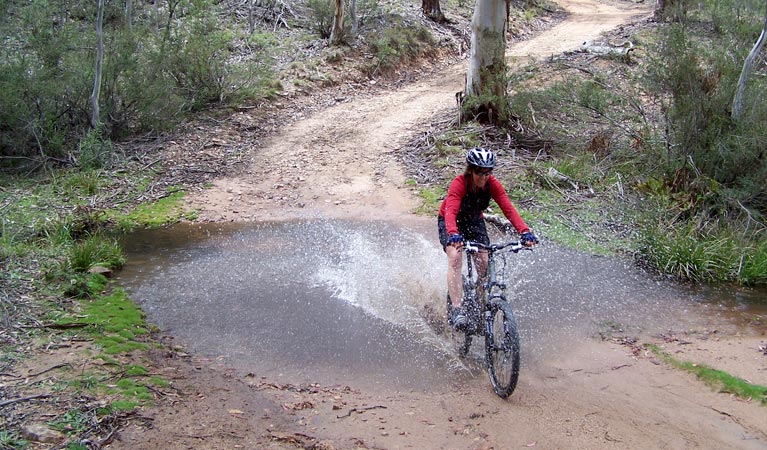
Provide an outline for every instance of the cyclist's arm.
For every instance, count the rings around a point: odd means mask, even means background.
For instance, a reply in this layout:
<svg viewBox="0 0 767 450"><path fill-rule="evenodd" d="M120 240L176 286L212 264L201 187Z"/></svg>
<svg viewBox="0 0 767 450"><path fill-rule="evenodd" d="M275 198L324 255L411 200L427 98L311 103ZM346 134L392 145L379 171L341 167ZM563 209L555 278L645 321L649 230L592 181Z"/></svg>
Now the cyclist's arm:
<svg viewBox="0 0 767 450"><path fill-rule="evenodd" d="M520 234L530 231L530 229L526 224L510 200L505 190L500 182L492 175L488 181L490 187L490 191L492 197L501 209L506 217Z"/></svg>
<svg viewBox="0 0 767 450"><path fill-rule="evenodd" d="M466 185L464 175L459 175L450 184L447 195L441 206L439 214L445 218L445 224L448 235L458 234L457 221L456 221L458 213L460 209L461 203L466 192Z"/></svg>

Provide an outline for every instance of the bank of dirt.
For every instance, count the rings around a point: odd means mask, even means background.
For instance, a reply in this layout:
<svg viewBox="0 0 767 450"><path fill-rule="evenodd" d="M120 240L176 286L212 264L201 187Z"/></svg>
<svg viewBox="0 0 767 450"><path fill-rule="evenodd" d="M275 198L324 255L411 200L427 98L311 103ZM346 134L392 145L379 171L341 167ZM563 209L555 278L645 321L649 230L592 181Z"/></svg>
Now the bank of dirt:
<svg viewBox="0 0 767 450"><path fill-rule="evenodd" d="M144 449L167 448L271 448L484 449L537 448L551 449L728 448L767 448L767 407L713 391L690 375L673 369L629 341L620 338L573 343L550 358L524 367L518 388L508 401L495 397L485 376L478 376L466 385L437 387L429 392L361 389L355 386L289 385L257 374L239 374L227 368L224 359L204 359L177 348L174 352L156 355L155 365L173 382L173 393L158 401L158 406L140 410L109 444L109 448ZM274 132L258 138L258 148L246 153L238 175L212 179L212 186L191 193L187 207L198 212L199 221L253 221L320 217L325 218L392 219L411 216L419 200L408 186L398 150L416 132L429 127L431 119L455 106L454 93L462 89L466 62L461 60L415 82L327 99L327 105L303 117L299 112L286 127L275 126ZM560 4L571 13L561 24L533 39L513 45L508 54L513 61L545 57L573 49L623 24L645 20L652 14L647 3L560 0ZM674 335L644 337L663 346L676 357L704 363L767 386L767 356L759 349L767 340L763 334L745 335L713 326ZM257 119L246 110L235 114L227 123L236 125L207 130L208 148L224 146L247 147L256 143L247 131ZM174 143L183 155L184 140Z"/></svg>

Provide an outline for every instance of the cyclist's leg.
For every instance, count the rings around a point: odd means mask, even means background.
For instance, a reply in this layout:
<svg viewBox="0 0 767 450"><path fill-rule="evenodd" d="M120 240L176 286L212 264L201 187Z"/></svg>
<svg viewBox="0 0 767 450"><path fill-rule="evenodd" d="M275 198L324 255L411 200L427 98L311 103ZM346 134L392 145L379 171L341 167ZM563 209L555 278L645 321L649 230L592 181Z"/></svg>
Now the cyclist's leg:
<svg viewBox="0 0 767 450"><path fill-rule="evenodd" d="M445 222L443 217L438 217L438 228L440 241L446 254L448 259L447 282L448 292L452 306L456 308L460 307L463 295L462 274L461 276L462 262L462 255L460 250L453 246L447 245L448 239Z"/></svg>
<svg viewBox="0 0 767 450"><path fill-rule="evenodd" d="M489 245L490 241L484 218L480 218L467 222L465 226L465 236L469 236L467 239L487 245ZM481 302L484 292L484 284L487 278L488 256L486 251L481 251L474 254L474 261L478 276L477 293L477 297Z"/></svg>
<svg viewBox="0 0 767 450"><path fill-rule="evenodd" d="M477 293L477 298L481 301L484 297L484 285L487 280L488 258L488 253L485 251L479 251L474 256L474 261L478 276Z"/></svg>
<svg viewBox="0 0 767 450"><path fill-rule="evenodd" d="M461 271L462 269L462 264L461 251L455 247L449 246L445 249L448 259L448 266L447 277L448 291L453 308L460 308L463 295L463 284Z"/></svg>

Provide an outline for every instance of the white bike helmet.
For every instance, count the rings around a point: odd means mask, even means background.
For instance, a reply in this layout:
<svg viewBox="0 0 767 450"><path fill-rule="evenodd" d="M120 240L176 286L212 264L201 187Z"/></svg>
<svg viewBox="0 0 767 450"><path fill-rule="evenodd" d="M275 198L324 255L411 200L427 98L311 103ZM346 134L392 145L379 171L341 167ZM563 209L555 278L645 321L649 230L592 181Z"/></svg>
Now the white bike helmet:
<svg viewBox="0 0 767 450"><path fill-rule="evenodd" d="M478 167L487 168L493 168L495 164L495 156L493 152L484 148L476 147L471 149L468 153L466 157L466 162L470 164Z"/></svg>

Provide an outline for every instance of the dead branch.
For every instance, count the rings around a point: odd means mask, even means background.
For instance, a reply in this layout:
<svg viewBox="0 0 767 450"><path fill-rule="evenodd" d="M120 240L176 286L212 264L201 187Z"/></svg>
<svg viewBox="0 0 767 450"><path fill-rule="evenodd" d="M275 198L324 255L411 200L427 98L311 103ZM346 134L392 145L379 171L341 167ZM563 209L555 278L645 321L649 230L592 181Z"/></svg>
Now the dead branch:
<svg viewBox="0 0 767 450"><path fill-rule="evenodd" d="M72 366L68 363L61 363L33 374L28 374L26 377L27 379L32 378L34 378L38 376L53 370L63 367L70 367Z"/></svg>
<svg viewBox="0 0 767 450"><path fill-rule="evenodd" d="M40 394L36 395L6 400L0 403L0 408L16 403L28 401L41 398L45 398L50 397L50 394Z"/></svg>
<svg viewBox="0 0 767 450"><path fill-rule="evenodd" d="M337 416L338 419L343 418L350 417L352 413L356 412L357 413L361 413L369 410L376 409L385 409L388 407L380 405L376 405L376 406L365 407L361 408L353 408L346 414L341 416Z"/></svg>
<svg viewBox="0 0 767 450"><path fill-rule="evenodd" d="M24 328L43 328L63 330L77 328L82 328L91 325L87 323L75 322L68 322L70 323L49 324L45 324L37 326L29 327Z"/></svg>

